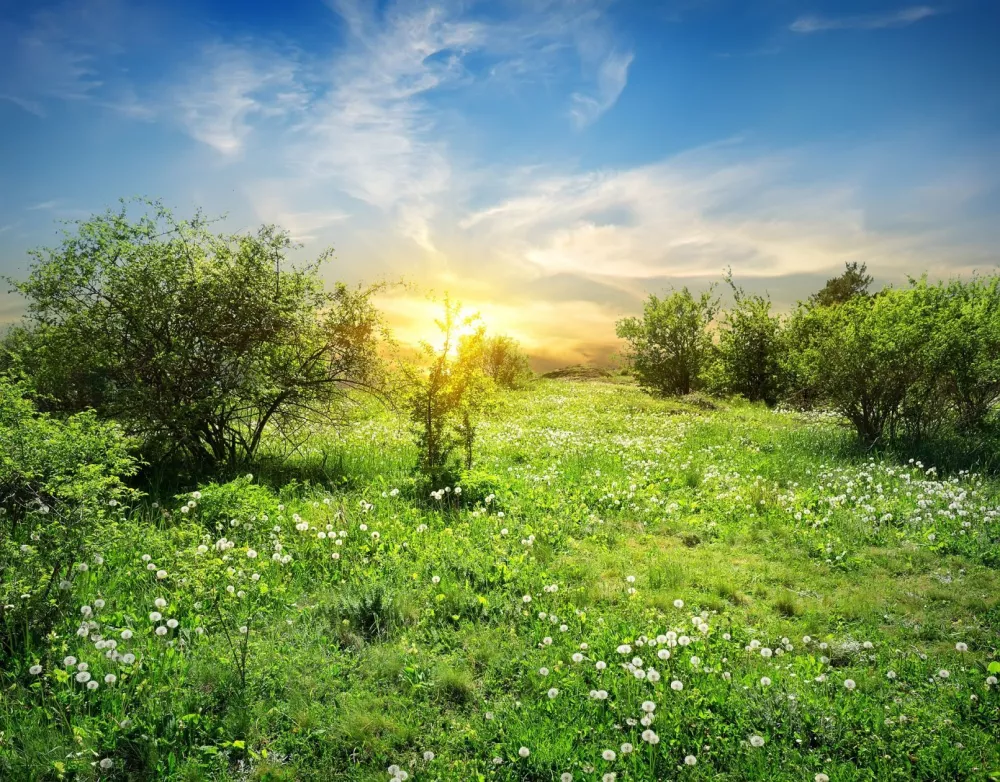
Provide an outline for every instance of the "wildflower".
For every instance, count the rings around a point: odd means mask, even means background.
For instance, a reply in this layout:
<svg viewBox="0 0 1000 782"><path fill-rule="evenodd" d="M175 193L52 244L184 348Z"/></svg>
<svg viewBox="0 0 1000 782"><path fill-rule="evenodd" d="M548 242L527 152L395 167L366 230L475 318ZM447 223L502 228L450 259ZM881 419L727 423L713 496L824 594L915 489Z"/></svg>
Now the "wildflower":
<svg viewBox="0 0 1000 782"><path fill-rule="evenodd" d="M90 672L85 670L80 670L75 676L76 681L80 683L85 683L92 678Z"/></svg>
<svg viewBox="0 0 1000 782"><path fill-rule="evenodd" d="M765 647L760 650L761 656L767 659L772 657L773 653L770 648Z"/></svg>
<svg viewBox="0 0 1000 782"><path fill-rule="evenodd" d="M113 674L108 673L104 678L105 683L109 685L115 684L117 677Z"/></svg>
<svg viewBox="0 0 1000 782"><path fill-rule="evenodd" d="M168 574L166 570L161 569L156 572L156 577L158 580L162 580L166 578Z"/></svg>
<svg viewBox="0 0 1000 782"><path fill-rule="evenodd" d="M530 603L532 599L530 594L527 594L523 596L522 600L525 604Z"/></svg>
<svg viewBox="0 0 1000 782"><path fill-rule="evenodd" d="M607 666L607 664L603 661L597 661L595 665L596 670L601 671L605 670Z"/></svg>
<svg viewBox="0 0 1000 782"><path fill-rule="evenodd" d="M555 699L559 693L559 689L552 687L554 688L549 689L547 694L549 699Z"/></svg>
<svg viewBox="0 0 1000 782"><path fill-rule="evenodd" d="M547 676L549 674L549 670L547 667L543 667L538 670L539 675L543 677Z"/></svg>
<svg viewBox="0 0 1000 782"><path fill-rule="evenodd" d="M526 747L522 746L518 751L519 756L522 758L527 758L530 754L530 750Z"/></svg>
<svg viewBox="0 0 1000 782"><path fill-rule="evenodd" d="M956 650L963 653L967 651L968 647L966 643L962 642L958 642L955 646Z"/></svg>
<svg viewBox="0 0 1000 782"><path fill-rule="evenodd" d="M582 662L584 658L582 654L578 652L573 654L571 658L573 662L578 663Z"/></svg>
<svg viewBox="0 0 1000 782"><path fill-rule="evenodd" d="M247 558L252 559L253 559L257 558L258 554L254 549L248 549L246 554Z"/></svg>
<svg viewBox="0 0 1000 782"><path fill-rule="evenodd" d="M614 772L606 772L602 777L602 782L616 782L617 778L617 774Z"/></svg>
<svg viewBox="0 0 1000 782"><path fill-rule="evenodd" d="M941 669L940 671L939 669L938 676L942 679L947 679L950 675L949 671L945 669Z"/></svg>
<svg viewBox="0 0 1000 782"><path fill-rule="evenodd" d="M646 700L641 705L641 710L647 713L652 713L656 708L655 702Z"/></svg>
<svg viewBox="0 0 1000 782"><path fill-rule="evenodd" d="M159 611L154 611L149 614L149 619L153 622L157 622L162 619L162 615Z"/></svg>
<svg viewBox="0 0 1000 782"><path fill-rule="evenodd" d="M684 763L689 766L693 766L697 764L697 760L696 756L692 755L687 755L684 759Z"/></svg>
<svg viewBox="0 0 1000 782"><path fill-rule="evenodd" d="M113 760L110 758L103 758L99 763L100 768L103 770L110 770L113 766Z"/></svg>
<svg viewBox="0 0 1000 782"><path fill-rule="evenodd" d="M248 626L244 625L239 627L239 632L244 635L248 633Z"/></svg>
<svg viewBox="0 0 1000 782"><path fill-rule="evenodd" d="M40 675L43 669L41 665L36 664L29 668L29 673L33 675Z"/></svg>
<svg viewBox="0 0 1000 782"><path fill-rule="evenodd" d="M814 778L814 782L829 782L829 776L824 773L817 773Z"/></svg>
<svg viewBox="0 0 1000 782"><path fill-rule="evenodd" d="M602 756L605 761L612 762L617 758L616 753L612 750L605 750L602 752Z"/></svg>
<svg viewBox="0 0 1000 782"><path fill-rule="evenodd" d="M749 743L754 747L762 747L765 742L764 738L758 735L752 735L749 739Z"/></svg>
<svg viewBox="0 0 1000 782"><path fill-rule="evenodd" d="M163 626L156 627L155 634L161 637L166 635L168 631L167 627Z"/></svg>
<svg viewBox="0 0 1000 782"><path fill-rule="evenodd" d="M641 736L642 740L646 742L651 745L659 744L659 738L657 734L652 730L648 728L642 732Z"/></svg>
<svg viewBox="0 0 1000 782"><path fill-rule="evenodd" d="M99 688L99 684L96 680L92 680L87 682L86 686L88 690L95 690Z"/></svg>
<svg viewBox="0 0 1000 782"><path fill-rule="evenodd" d="M676 607L674 608L682 609L684 606L684 601L681 599L675 599L672 604Z"/></svg>
<svg viewBox="0 0 1000 782"><path fill-rule="evenodd" d="M77 662L77 658L73 656L66 656L63 661L63 665L66 667L70 667L74 666Z"/></svg>
<svg viewBox="0 0 1000 782"><path fill-rule="evenodd" d="M670 653L668 649L665 648L658 650L657 655L658 658L664 661L668 660L670 657Z"/></svg>
<svg viewBox="0 0 1000 782"><path fill-rule="evenodd" d="M124 640L129 640L133 637L133 633L130 629L126 629L121 632L121 638Z"/></svg>
<svg viewBox="0 0 1000 782"><path fill-rule="evenodd" d="M897 675L896 675L895 671L891 670L887 672L887 678L891 680L895 679Z"/></svg>
<svg viewBox="0 0 1000 782"><path fill-rule="evenodd" d="M855 689L856 683L851 679L846 679L844 682L844 687L851 691Z"/></svg>
<svg viewBox="0 0 1000 782"><path fill-rule="evenodd" d="M426 751L422 754L425 761L429 762L434 760L435 756L434 752L430 751Z"/></svg>
<svg viewBox="0 0 1000 782"><path fill-rule="evenodd" d="M679 680L673 680L670 685L672 690L679 691L683 690L683 683Z"/></svg>
<svg viewBox="0 0 1000 782"><path fill-rule="evenodd" d="M560 782L573 782L573 777L572 773L568 772L563 772L560 777Z"/></svg>
<svg viewBox="0 0 1000 782"><path fill-rule="evenodd" d="M135 662L135 655L131 653L126 653L122 658L122 662L128 665L130 665Z"/></svg>
<svg viewBox="0 0 1000 782"><path fill-rule="evenodd" d="M166 621L168 628L173 629L177 628L179 623L177 619L172 618Z"/></svg>
<svg viewBox="0 0 1000 782"><path fill-rule="evenodd" d="M99 610L105 608L106 602L102 599L99 598L94 601L94 607Z"/></svg>
<svg viewBox="0 0 1000 782"><path fill-rule="evenodd" d="M989 686L995 686L998 682L997 676L987 676L986 683Z"/></svg>
<svg viewBox="0 0 1000 782"><path fill-rule="evenodd" d="M766 687L771 685L772 681L769 677L765 676L760 678L760 684L765 687Z"/></svg>

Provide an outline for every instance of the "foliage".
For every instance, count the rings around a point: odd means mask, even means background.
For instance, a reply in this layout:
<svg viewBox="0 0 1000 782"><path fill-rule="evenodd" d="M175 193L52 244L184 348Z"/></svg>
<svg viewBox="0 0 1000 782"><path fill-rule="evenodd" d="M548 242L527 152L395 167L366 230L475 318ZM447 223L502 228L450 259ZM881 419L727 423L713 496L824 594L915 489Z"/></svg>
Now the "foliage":
<svg viewBox="0 0 1000 782"><path fill-rule="evenodd" d="M771 302L767 297L748 294L734 283L730 273L724 279L733 291L734 306L724 312L719 333L718 358L718 376L712 384L719 390L740 395L751 401L763 401L772 406L778 401L782 390L782 368L785 345L781 319L771 312Z"/></svg>
<svg viewBox="0 0 1000 782"><path fill-rule="evenodd" d="M626 357L642 386L660 395L684 395L702 387L703 373L711 362L713 351L712 340L708 328L718 309L718 303L709 290L696 299L686 287L663 298L651 294L644 304L643 317L621 319L616 325L617 335L628 342Z"/></svg>
<svg viewBox="0 0 1000 782"><path fill-rule="evenodd" d="M419 454L418 470L435 486L448 481L458 470L453 460L455 448L461 447L463 468L471 470L476 437L482 415L493 405L495 383L484 371L483 354L485 331L476 314L461 318L461 305L446 298L442 319L435 321L442 335L442 344L439 349L426 342L421 343L426 364L422 370L411 369L409 373L410 389L408 403L417 438ZM464 334L458 333L463 329L472 330Z"/></svg>
<svg viewBox="0 0 1000 782"><path fill-rule="evenodd" d="M31 639L44 635L67 605L68 590L74 579L84 578L91 560L93 541L117 514L118 504L135 495L120 480L135 473L136 463L128 454L129 442L115 423L99 422L92 413L80 413L63 420L36 411L21 385L0 377L0 658L15 651Z"/></svg>
<svg viewBox="0 0 1000 782"><path fill-rule="evenodd" d="M478 347L480 353L483 373L500 389L512 390L524 387L533 376L527 357L516 340L506 335L485 336Z"/></svg>
<svg viewBox="0 0 1000 782"><path fill-rule="evenodd" d="M810 303L816 306L831 306L844 303L858 296L868 296L873 279L867 272L866 263L848 262L843 274L828 280L822 289L810 297Z"/></svg>
<svg viewBox="0 0 1000 782"><path fill-rule="evenodd" d="M139 202L145 211L133 220L125 201L119 209L76 223L58 248L35 251L29 278L14 285L27 298L31 331L19 357L52 410L72 412L92 408L102 417L116 420L141 439L147 458L167 458L183 454L201 464L240 463L252 458L268 430L296 440L310 423L333 414L348 389L377 387L380 367L375 350L381 329L368 290L353 290L341 284L324 291L319 269L332 255L325 251L314 264L282 269L282 261L292 245L287 232L265 225L254 234L215 234L201 212L189 220L177 219L158 202Z"/></svg>

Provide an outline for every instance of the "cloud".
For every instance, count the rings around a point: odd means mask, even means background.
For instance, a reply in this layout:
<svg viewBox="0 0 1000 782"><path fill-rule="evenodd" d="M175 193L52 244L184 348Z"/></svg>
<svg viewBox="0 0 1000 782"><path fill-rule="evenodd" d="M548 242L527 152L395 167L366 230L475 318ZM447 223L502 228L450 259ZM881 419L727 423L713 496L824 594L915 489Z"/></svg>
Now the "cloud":
<svg viewBox="0 0 1000 782"><path fill-rule="evenodd" d="M25 208L29 211L51 210L57 207L60 201L59 198L47 201L38 203Z"/></svg>
<svg viewBox="0 0 1000 782"><path fill-rule="evenodd" d="M293 59L261 48L214 43L204 48L200 61L187 69L183 79L173 90L169 101L178 121L193 138L212 147L226 157L239 156L252 129L251 118L282 117L302 109L307 101L306 93L298 81L297 65Z"/></svg>
<svg viewBox="0 0 1000 782"><path fill-rule="evenodd" d="M843 17L805 16L799 17L788 28L794 32L805 34L833 30L855 29L868 30L906 26L939 14L941 10L928 6L914 6L891 12L842 16Z"/></svg>
<svg viewBox="0 0 1000 782"><path fill-rule="evenodd" d="M634 58L632 53L620 54L613 52L604 61L599 70L596 87L596 94L574 93L572 97L573 105L569 114L578 129L589 125L614 106L627 83L628 68Z"/></svg>

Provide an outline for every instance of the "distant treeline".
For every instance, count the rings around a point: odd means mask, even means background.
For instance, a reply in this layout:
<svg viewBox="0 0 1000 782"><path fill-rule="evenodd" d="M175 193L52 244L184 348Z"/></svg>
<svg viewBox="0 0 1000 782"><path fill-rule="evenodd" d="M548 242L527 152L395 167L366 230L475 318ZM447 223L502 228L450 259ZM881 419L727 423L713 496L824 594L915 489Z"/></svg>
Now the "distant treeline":
<svg viewBox="0 0 1000 782"><path fill-rule="evenodd" d="M723 310L713 289L696 297L686 288L662 297L649 295L641 317L619 320L616 331L627 343L626 357L639 382L654 394L681 395L697 391L791 406L832 408L850 421L862 442L869 446L900 441L919 442L947 430L961 434L975 434L988 425L1000 399L1000 277L990 276L931 283L925 278L911 279L908 286L871 292L872 279L863 264L853 263L785 317L774 312L767 296L747 294L727 275L724 280L733 293L733 306Z"/></svg>

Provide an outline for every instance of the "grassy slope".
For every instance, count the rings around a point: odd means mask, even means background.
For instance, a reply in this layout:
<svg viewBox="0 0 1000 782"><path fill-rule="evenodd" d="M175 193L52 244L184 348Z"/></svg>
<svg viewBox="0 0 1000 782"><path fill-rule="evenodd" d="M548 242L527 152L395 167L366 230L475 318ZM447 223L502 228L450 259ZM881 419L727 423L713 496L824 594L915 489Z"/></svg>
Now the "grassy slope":
<svg viewBox="0 0 1000 782"><path fill-rule="evenodd" d="M507 415L483 434L479 467L466 479L460 502L408 497L405 470L412 457L403 430L386 416L357 427L346 442L316 438L298 465L306 472L336 469L345 488L334 492L287 486L281 499L209 488L191 512L127 509L102 546L104 563L79 575L72 588L77 606L104 599L89 642L77 636L78 618L2 678L0 774L19 779L98 775L97 759L113 758L108 778L222 778L249 773L261 778L386 780L391 763L418 779L555 779L568 770L577 779L768 779L976 779L1000 770L1000 691L985 684L1000 629L998 484L966 476L943 482L920 468L858 458L836 426L748 407L712 411L651 399L621 384L549 381L511 400ZM114 671L119 680L90 693L62 674L67 653L88 661L96 679ZM135 635L116 649L138 655L134 665L115 663L94 648L95 635L116 639L127 626ZM180 626L157 638L148 614L158 596ZM655 702L656 747L641 740L641 702ZM239 653L242 624L250 626L244 687L226 633ZM227 552L196 553L207 527L209 547L223 534L236 544ZM636 657L661 675L654 684L622 667ZM647 642L672 630L693 640L689 646ZM159 582L140 555L169 573ZM289 562L273 562L276 540ZM26 672L36 661L46 669L39 677ZM776 651L766 659L750 642Z"/></svg>

